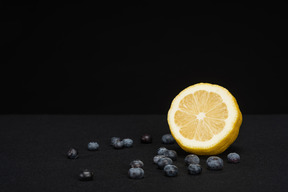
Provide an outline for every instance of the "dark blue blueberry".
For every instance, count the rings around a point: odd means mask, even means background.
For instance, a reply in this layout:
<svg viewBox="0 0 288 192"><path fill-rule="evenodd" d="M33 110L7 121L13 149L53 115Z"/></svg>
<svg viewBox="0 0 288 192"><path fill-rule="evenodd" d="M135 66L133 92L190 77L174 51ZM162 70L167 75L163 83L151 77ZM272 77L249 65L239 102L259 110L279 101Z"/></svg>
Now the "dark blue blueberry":
<svg viewBox="0 0 288 192"><path fill-rule="evenodd" d="M70 148L68 152L67 153L67 157L70 159L74 159L78 158L78 153L76 149L74 148Z"/></svg>
<svg viewBox="0 0 288 192"><path fill-rule="evenodd" d="M201 173L202 172L202 168L201 167L199 164L196 164L192 163L194 164L189 164L188 169L188 173L192 175L196 175Z"/></svg>
<svg viewBox="0 0 288 192"><path fill-rule="evenodd" d="M113 147L117 141L120 141L120 138L118 137L112 137L111 139L111 143L110 143Z"/></svg>
<svg viewBox="0 0 288 192"><path fill-rule="evenodd" d="M143 168L144 167L144 163L140 160L133 160L130 164L131 168Z"/></svg>
<svg viewBox="0 0 288 192"><path fill-rule="evenodd" d="M159 155L163 155L165 151L168 151L168 149L164 147L160 147L157 151L158 156Z"/></svg>
<svg viewBox="0 0 288 192"><path fill-rule="evenodd" d="M156 165L159 160L160 159L165 157L167 156L161 155L156 155L155 157L154 155L153 161Z"/></svg>
<svg viewBox="0 0 288 192"><path fill-rule="evenodd" d="M133 146L133 140L129 138L124 139L122 140L123 142L124 147L127 147L128 148Z"/></svg>
<svg viewBox="0 0 288 192"><path fill-rule="evenodd" d="M148 134L143 134L145 135L142 135L141 139L141 143L146 143L144 144L152 143L152 136Z"/></svg>
<svg viewBox="0 0 288 192"><path fill-rule="evenodd" d="M167 157L163 157L165 158L160 158L157 163L159 169L163 169L166 165L169 165L173 163L172 159L171 159Z"/></svg>
<svg viewBox="0 0 288 192"><path fill-rule="evenodd" d="M130 168L128 172L128 176L133 179L140 179L144 177L144 170L141 168Z"/></svg>
<svg viewBox="0 0 288 192"><path fill-rule="evenodd" d="M79 180L82 181L89 181L93 180L94 173L90 171L87 169L86 169L82 171L79 176Z"/></svg>
<svg viewBox="0 0 288 192"><path fill-rule="evenodd" d="M165 175L170 177L174 177L178 175L178 168L174 165L169 165L171 164L167 165L164 167L164 169Z"/></svg>
<svg viewBox="0 0 288 192"><path fill-rule="evenodd" d="M227 155L227 159L229 163L239 163L240 161L240 155L234 152L235 153L230 153Z"/></svg>
<svg viewBox="0 0 288 192"><path fill-rule="evenodd" d="M114 148L117 149L122 149L124 146L124 142L119 140L117 140L114 145Z"/></svg>
<svg viewBox="0 0 288 192"><path fill-rule="evenodd" d="M168 150L166 151L165 151L163 155L167 157L168 157L174 161L177 160L177 152L173 150Z"/></svg>
<svg viewBox="0 0 288 192"><path fill-rule="evenodd" d="M166 134L162 136L162 143L165 144L174 144L175 142L175 140L171 134Z"/></svg>
<svg viewBox="0 0 288 192"><path fill-rule="evenodd" d="M186 164L186 165L193 164L199 164L200 162L200 160L198 156L194 154L190 154L186 156L184 160Z"/></svg>
<svg viewBox="0 0 288 192"><path fill-rule="evenodd" d="M206 162L207 166L208 169L213 170L219 170L223 169L224 163L223 165L223 161L220 157L216 156L210 156L207 160Z"/></svg>
<svg viewBox="0 0 288 192"><path fill-rule="evenodd" d="M99 146L100 145L96 142L89 142L88 145L88 150L92 151L97 150L98 150Z"/></svg>

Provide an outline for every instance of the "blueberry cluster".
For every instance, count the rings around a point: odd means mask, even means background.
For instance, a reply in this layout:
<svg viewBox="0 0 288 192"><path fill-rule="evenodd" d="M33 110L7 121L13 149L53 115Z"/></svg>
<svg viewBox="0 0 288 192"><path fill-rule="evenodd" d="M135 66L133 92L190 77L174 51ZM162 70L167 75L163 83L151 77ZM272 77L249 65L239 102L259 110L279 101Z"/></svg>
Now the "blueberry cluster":
<svg viewBox="0 0 288 192"><path fill-rule="evenodd" d="M187 167L188 171L189 174L193 175L197 175L201 173L202 172L202 168L200 164L200 160L198 156L194 154L190 154L186 156L184 160L185 164L189 167Z"/></svg>
<svg viewBox="0 0 288 192"><path fill-rule="evenodd" d="M176 177L178 174L178 170L177 166L172 163L177 160L177 152L174 150L170 150L164 147L160 147L157 151L157 156L156 154L153 158L154 165L155 163L159 169L164 171L165 175L169 177ZM185 157L184 161L187 166L188 174L193 175L197 175L201 174L202 170L200 163L200 158L195 154L190 154ZM144 178L144 169L143 171L144 163L140 160L133 160L130 164L130 168L128 172L128 176L132 179L140 179ZM207 170L222 170L224 166L223 159L217 156L211 156L206 159ZM118 137L111 137L111 145L116 149L128 148L133 146L133 140L129 138L122 139L122 140ZM84 169L79 175L79 181L89 181L93 180L94 173L88 169ZM234 152L227 155L227 162L236 164L240 162L240 155ZM175 141L171 134L166 134L162 136L162 144L173 144ZM77 159L79 156L78 151L74 148L70 148L67 153L67 158L72 159ZM99 149L99 144L96 142L89 142L87 147L89 151L95 151ZM152 138L150 134L146 134L141 137L141 143L152 143Z"/></svg>
<svg viewBox="0 0 288 192"><path fill-rule="evenodd" d="M133 146L133 140L129 138L122 139L122 140L118 137L112 137L111 140L111 145L116 149L121 149L125 147L125 148L129 148Z"/></svg>
<svg viewBox="0 0 288 192"><path fill-rule="evenodd" d="M157 155L155 157L154 155L153 162L157 165L159 169L164 170L165 175L169 177L174 177L178 175L178 169L174 164L173 166L173 161L176 161L177 159L177 152L174 150L168 150L168 149L164 147L160 147L157 151Z"/></svg>
<svg viewBox="0 0 288 192"><path fill-rule="evenodd" d="M130 167L131 167L128 171L128 176L132 179L140 179L144 178L144 169L143 171L144 163L140 160L134 160L130 163Z"/></svg>

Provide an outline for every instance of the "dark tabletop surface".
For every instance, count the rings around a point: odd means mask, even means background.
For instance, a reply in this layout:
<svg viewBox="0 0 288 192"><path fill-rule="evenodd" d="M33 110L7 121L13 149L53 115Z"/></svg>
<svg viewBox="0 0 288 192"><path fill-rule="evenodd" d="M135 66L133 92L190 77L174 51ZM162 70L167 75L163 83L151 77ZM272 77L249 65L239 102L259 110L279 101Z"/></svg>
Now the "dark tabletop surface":
<svg viewBox="0 0 288 192"><path fill-rule="evenodd" d="M244 115L240 133L236 141L223 153L219 155L224 161L224 169L220 171L208 171L205 163L207 156L200 156L200 163L203 169L202 174L198 176L188 175L186 166L184 164L184 158L188 153L184 152L177 144L165 145L161 143L161 136L169 131L165 115L2 115L0 119L0 192L13 191L124 191L249 191L286 191L288 186L287 182L288 166L288 115ZM165 177L163 171L158 169L152 162L153 157L161 146L178 151L178 159L173 163L179 167L179 175L174 178ZM144 162L145 179L133 180L128 178L129 163L137 158ZM117 136L123 138L130 138L134 140L134 147L116 150L109 145L111 136ZM78 180L79 173L86 168L91 169L95 173L93 181L83 182ZM238 164L228 164L226 156L230 152L236 152L240 154L242 161ZM71 146L79 149L79 158L75 160L66 159L66 153ZM153 136L153 144L140 144L140 136L146 132ZM100 145L99 151L89 152L86 145L91 141L97 141Z"/></svg>

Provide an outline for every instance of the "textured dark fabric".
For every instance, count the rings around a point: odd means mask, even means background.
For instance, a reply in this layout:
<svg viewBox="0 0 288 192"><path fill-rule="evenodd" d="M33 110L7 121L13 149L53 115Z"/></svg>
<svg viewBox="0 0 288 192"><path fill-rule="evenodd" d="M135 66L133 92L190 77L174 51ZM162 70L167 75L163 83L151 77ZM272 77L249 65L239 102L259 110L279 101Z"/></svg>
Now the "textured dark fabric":
<svg viewBox="0 0 288 192"><path fill-rule="evenodd" d="M169 145L161 144L161 136L169 131L165 115L112 115L108 116L94 115L86 116L76 115L39 115L19 116L11 115L9 116L0 116L0 192L13 191L94 191L199 191L283 191L287 190L288 156L288 143L287 139L288 131L288 115L248 115L244 116L239 136L236 141L224 153L219 155L224 161L224 169L220 171L213 171L207 170L205 162L208 156L200 156L200 163L203 169L202 174L198 176L189 175L183 159L187 154L177 144ZM179 169L179 175L174 178L164 177L164 172L156 168L153 162L153 157L161 146L178 151L178 158L175 164ZM145 179L140 180L133 180L128 178L129 163L137 158L144 162ZM134 147L118 150L112 148L109 144L112 136L133 138L134 142ZM82 182L78 180L79 173L86 168L94 171L94 181ZM228 164L226 156L230 152L236 152L240 154L242 161L238 164ZM75 160L67 159L65 155L70 146L79 149L79 158ZM153 144L140 144L140 136L146 132L153 136ZM87 151L87 144L91 141L97 141L100 146L99 151Z"/></svg>

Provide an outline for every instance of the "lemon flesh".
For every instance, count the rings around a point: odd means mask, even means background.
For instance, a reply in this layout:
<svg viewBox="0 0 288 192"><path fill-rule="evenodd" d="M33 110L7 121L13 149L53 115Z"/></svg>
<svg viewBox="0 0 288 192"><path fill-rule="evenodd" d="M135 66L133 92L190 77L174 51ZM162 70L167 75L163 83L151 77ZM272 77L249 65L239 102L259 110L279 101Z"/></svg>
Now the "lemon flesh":
<svg viewBox="0 0 288 192"><path fill-rule="evenodd" d="M168 112L167 118L171 133L181 148L188 152L200 155L214 155L219 154L226 150L237 138L242 121L242 115L236 100L228 90L221 86L207 83L198 83L187 88L180 92L174 99Z"/></svg>

